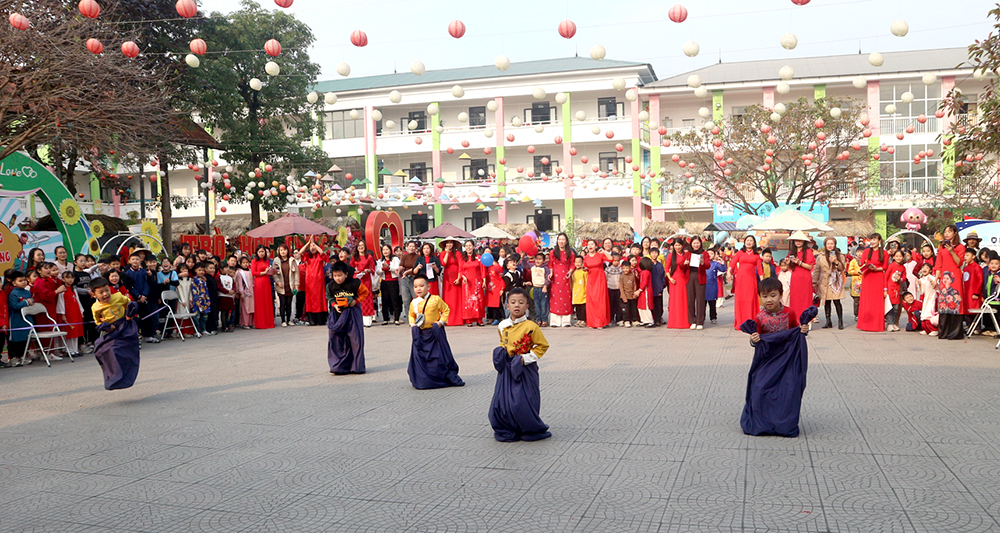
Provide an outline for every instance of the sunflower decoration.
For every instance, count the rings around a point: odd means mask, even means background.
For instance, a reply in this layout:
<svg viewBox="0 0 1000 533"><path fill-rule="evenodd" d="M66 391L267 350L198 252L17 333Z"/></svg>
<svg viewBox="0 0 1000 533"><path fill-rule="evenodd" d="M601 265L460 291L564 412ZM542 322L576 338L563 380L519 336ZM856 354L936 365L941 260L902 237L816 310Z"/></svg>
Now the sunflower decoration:
<svg viewBox="0 0 1000 533"><path fill-rule="evenodd" d="M91 237L87 242L86 246L90 254L95 255L99 254L101 250L100 245L96 237Z"/></svg>
<svg viewBox="0 0 1000 533"><path fill-rule="evenodd" d="M82 214L79 204L71 198L66 198L59 204L59 212L61 220L68 226L72 226L76 224L80 221Z"/></svg>
<svg viewBox="0 0 1000 533"><path fill-rule="evenodd" d="M140 229L141 233L154 236L158 234L159 230L157 224L150 220L143 220L141 224Z"/></svg>
<svg viewBox="0 0 1000 533"><path fill-rule="evenodd" d="M159 241L153 239L149 239L148 248L154 255L158 255L162 251L162 247Z"/></svg>
<svg viewBox="0 0 1000 533"><path fill-rule="evenodd" d="M103 236L105 231L104 225L99 221L94 221L90 222L90 227L92 235L95 239Z"/></svg>

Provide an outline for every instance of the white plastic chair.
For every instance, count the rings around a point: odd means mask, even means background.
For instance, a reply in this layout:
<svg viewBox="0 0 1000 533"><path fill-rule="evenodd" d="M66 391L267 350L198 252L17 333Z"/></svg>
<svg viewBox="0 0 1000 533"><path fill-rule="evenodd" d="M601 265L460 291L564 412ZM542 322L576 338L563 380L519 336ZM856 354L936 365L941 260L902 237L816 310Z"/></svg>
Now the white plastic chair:
<svg viewBox="0 0 1000 533"><path fill-rule="evenodd" d="M53 353L59 349L58 347L53 347L46 349L42 343L42 339L59 339L62 344L62 348L66 353L72 362L75 362L68 348L66 341L67 332L61 331L58 325L51 326L44 324L36 326L33 319L29 321L28 317L33 317L37 315L43 314L47 317L51 324L57 324L55 320L48 314L44 304L36 303L21 309L22 318L30 325L26 349L26 353L31 350L32 340L38 343L38 347L47 365L51 367L48 354ZM47 328L43 330L39 330L39 328Z"/></svg>
<svg viewBox="0 0 1000 533"><path fill-rule="evenodd" d="M992 295L984 301L979 309L967 309L970 314L977 315L972 323L967 330L966 336L971 336L976 330L980 323L985 323L984 315L989 315L993 323L993 331L1000 333L1000 327L996 317L997 311L992 304L998 301L997 295Z"/></svg>
<svg viewBox="0 0 1000 533"><path fill-rule="evenodd" d="M161 299L167 307L167 313L161 333L160 340L162 341L166 333L172 328L176 331L182 341L186 341L181 329L184 320L190 321L192 327L196 333L199 333L193 319L197 315L188 309L179 310L175 313L168 302L174 301L179 303L179 296L175 289L161 292Z"/></svg>

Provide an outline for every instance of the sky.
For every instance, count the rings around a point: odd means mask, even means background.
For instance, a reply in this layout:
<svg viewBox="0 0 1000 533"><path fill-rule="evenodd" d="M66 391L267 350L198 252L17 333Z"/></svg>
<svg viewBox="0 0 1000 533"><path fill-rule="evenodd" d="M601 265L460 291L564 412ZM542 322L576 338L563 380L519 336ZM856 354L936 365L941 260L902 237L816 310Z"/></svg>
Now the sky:
<svg viewBox="0 0 1000 533"><path fill-rule="evenodd" d="M930 49L969 46L974 40L987 37L993 26L987 14L996 2L976 0L811 0L806 6L797 6L790 0L680 0L689 13L686 22L672 23L667 13L676 0L657 2L626 0L508 0L501 2L438 0L296 0L287 11L311 26L317 40L309 56L323 68L320 80L339 78L335 66L342 61L350 64L352 77L408 71L410 63L419 59L430 70L493 64L496 55L507 55L512 62L589 55L591 47L599 43L607 49L607 58L650 63L660 80L721 61L725 62L850 54ZM242 0L200 0L202 11L227 13L238 9ZM575 37L568 40L558 35L557 26L566 18L578 25ZM455 40L447 32L449 21L461 20L468 28L464 37ZM896 37L889 31L893 20L904 19L910 27L907 37ZM350 44L350 33L358 28L366 33L370 44L362 48ZM780 39L787 31L796 34L799 44L793 51L780 47ZM696 58L685 57L681 46L692 39L700 45L701 52ZM271 0L257 0L265 9L281 9Z"/></svg>

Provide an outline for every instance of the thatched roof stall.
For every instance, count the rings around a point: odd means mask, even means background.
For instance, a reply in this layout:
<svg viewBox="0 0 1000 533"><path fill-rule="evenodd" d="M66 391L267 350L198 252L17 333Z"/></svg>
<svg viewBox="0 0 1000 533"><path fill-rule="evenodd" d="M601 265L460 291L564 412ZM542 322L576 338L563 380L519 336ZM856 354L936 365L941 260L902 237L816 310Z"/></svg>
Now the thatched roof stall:
<svg viewBox="0 0 1000 533"><path fill-rule="evenodd" d="M537 231L535 224L517 223L509 223L507 224L493 224L497 227L518 238L521 237L530 231Z"/></svg>
<svg viewBox="0 0 1000 533"><path fill-rule="evenodd" d="M647 237L664 239L681 232L681 228L673 221L662 222L658 221L654 221L647 224L643 230L642 235ZM708 222L687 222L683 228L688 234L695 235L702 235Z"/></svg>
<svg viewBox="0 0 1000 533"><path fill-rule="evenodd" d="M862 236L866 237L875 232L874 224L869 221L846 220L832 221L826 223L834 230L818 234L822 236L838 236L845 237ZM895 232L890 230L890 234Z"/></svg>
<svg viewBox="0 0 1000 533"><path fill-rule="evenodd" d="M220 234L232 239L244 234L250 230L250 218L246 216L238 216L234 217L222 217L215 219L212 223L213 233L217 227ZM324 226L335 230L342 226L355 230L361 229L361 224L351 217L332 216L312 220ZM189 223L173 223L172 227L175 234L188 234L195 235L204 234L204 224ZM269 222L281 217L285 213L269 213Z"/></svg>
<svg viewBox="0 0 1000 533"><path fill-rule="evenodd" d="M622 222L584 222L578 219L575 221L575 234L578 239L585 240L596 240L600 241L609 238L616 242L632 241L634 237L634 232L631 224Z"/></svg>

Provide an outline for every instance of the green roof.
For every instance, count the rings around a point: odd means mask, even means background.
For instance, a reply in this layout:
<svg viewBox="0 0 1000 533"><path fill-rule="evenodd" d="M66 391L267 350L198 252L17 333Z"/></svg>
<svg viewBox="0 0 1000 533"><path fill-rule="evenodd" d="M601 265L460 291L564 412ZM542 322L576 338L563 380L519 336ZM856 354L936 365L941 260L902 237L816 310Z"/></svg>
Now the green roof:
<svg viewBox="0 0 1000 533"><path fill-rule="evenodd" d="M589 70L632 68L637 69L642 85L656 81L656 76L650 64L646 63L612 60L605 59L600 61L582 57L565 58L512 63L506 71L500 71L494 65L438 70L428 70L421 77L409 72L364 77L329 80L317 82L312 89L318 92L345 92L430 84L457 82L480 79L499 78Z"/></svg>

